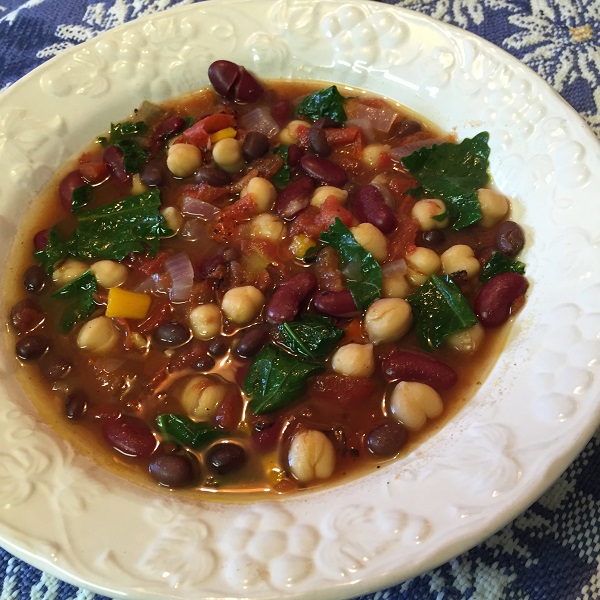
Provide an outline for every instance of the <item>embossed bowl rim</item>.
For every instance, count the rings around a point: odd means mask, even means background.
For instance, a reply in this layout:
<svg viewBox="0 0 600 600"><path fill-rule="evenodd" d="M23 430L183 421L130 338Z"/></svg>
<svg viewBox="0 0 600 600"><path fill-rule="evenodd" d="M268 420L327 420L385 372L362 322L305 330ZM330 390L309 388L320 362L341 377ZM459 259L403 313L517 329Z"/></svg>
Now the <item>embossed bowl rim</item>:
<svg viewBox="0 0 600 600"><path fill-rule="evenodd" d="M189 599L200 597L256 598L301 597L343 598L386 587L433 568L485 539L537 499L575 457L600 424L598 392L599 317L597 313L599 212L594 208L600 173L599 144L575 112L542 80L512 57L478 37L411 11L365 0L277 0L208 0L139 19L107 32L52 59L0 94L0 231L10 240L28 206L58 166L112 122L123 118L144 99L159 101L207 85L206 67L215 58L227 58L247 66L260 77L308 78L364 88L399 102L462 138L487 128L491 133L491 171L499 188L513 198L517 219L526 227L529 245L524 255L531 284L529 300L516 321L504 353L479 392L450 423L409 457L342 486L270 501L243 504L208 501L189 502L139 488L103 470L77 453L41 419L15 381L13 352L3 343L0 377L0 488L4 502L0 518L0 544L18 557L69 582L111 597Z"/></svg>

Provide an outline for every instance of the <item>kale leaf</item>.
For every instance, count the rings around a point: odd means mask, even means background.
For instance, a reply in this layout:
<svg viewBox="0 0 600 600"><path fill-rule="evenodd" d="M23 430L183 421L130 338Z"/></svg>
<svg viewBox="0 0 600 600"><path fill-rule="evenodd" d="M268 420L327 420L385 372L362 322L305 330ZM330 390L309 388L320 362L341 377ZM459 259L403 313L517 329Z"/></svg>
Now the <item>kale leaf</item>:
<svg viewBox="0 0 600 600"><path fill-rule="evenodd" d="M64 310L59 321L60 329L64 332L70 331L75 324L81 320L85 319L93 313L97 305L95 301L94 296L97 290L97 286L95 277L91 271L87 269L84 273L53 293L52 297L71 301Z"/></svg>
<svg viewBox="0 0 600 600"><path fill-rule="evenodd" d="M344 98L339 92L336 86L331 86L322 90L314 92L305 97L296 109L296 115L303 115L309 119L315 121L322 117L328 117L340 124L345 124L347 117L343 105Z"/></svg>
<svg viewBox="0 0 600 600"><path fill-rule="evenodd" d="M158 428L164 434L166 438L183 446L198 450L219 438L227 435L227 432L208 423L195 421L184 415L179 414L167 413L158 416L155 421Z"/></svg>
<svg viewBox="0 0 600 600"><path fill-rule="evenodd" d="M283 165L279 169L272 178L271 181L276 188L280 190L285 188L289 184L291 176L290 168L288 163L289 145L281 145L274 150L274 153L282 157L283 161Z"/></svg>
<svg viewBox="0 0 600 600"><path fill-rule="evenodd" d="M317 315L313 316L309 315L297 320L280 324L277 331L277 341L294 354L312 359L322 358L332 350L344 335L344 331L336 328L331 318Z"/></svg>
<svg viewBox="0 0 600 600"><path fill-rule="evenodd" d="M523 275L525 272L525 264L522 262L511 258L504 255L502 252L496 251L492 255L484 267L479 277L480 281L484 282L501 273L512 272Z"/></svg>

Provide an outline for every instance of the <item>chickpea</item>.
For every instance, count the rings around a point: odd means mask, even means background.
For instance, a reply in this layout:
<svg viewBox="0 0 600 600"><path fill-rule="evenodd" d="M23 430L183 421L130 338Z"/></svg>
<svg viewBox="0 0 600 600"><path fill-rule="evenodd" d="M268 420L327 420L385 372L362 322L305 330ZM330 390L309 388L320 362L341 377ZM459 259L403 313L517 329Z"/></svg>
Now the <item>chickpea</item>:
<svg viewBox="0 0 600 600"><path fill-rule="evenodd" d="M386 274L384 271L382 285L382 296L385 298L405 298L409 296L413 290L404 273L396 273Z"/></svg>
<svg viewBox="0 0 600 600"><path fill-rule="evenodd" d="M263 213L269 211L272 207L277 195L277 192L273 184L268 180L262 177L255 177L250 179L246 185L241 191L241 196L251 195L259 213Z"/></svg>
<svg viewBox="0 0 600 600"><path fill-rule="evenodd" d="M99 316L85 323L79 332L77 338L77 344L79 348L88 350L97 354L107 354L114 348L118 341L119 335L111 319L105 316Z"/></svg>
<svg viewBox="0 0 600 600"><path fill-rule="evenodd" d="M412 217L418 222L420 231L425 231L433 229L439 229L447 227L449 223L449 219L446 207L443 201L438 199L423 199L416 202L412 210Z"/></svg>
<svg viewBox="0 0 600 600"><path fill-rule="evenodd" d="M473 249L469 246L464 244L458 244L449 248L441 254L442 268L444 273L449 275L463 271L466 272L467 278L473 278L477 276L481 268L479 261L475 256Z"/></svg>
<svg viewBox="0 0 600 600"><path fill-rule="evenodd" d="M253 237L265 238L270 240L277 241L283 239L287 233L287 229L285 223L275 215L271 213L263 213L253 218L250 222L250 235Z"/></svg>
<svg viewBox="0 0 600 600"><path fill-rule="evenodd" d="M189 319L191 331L194 337L203 340L211 339L220 333L222 321L221 310L216 304L207 303L196 306L190 312Z"/></svg>
<svg viewBox="0 0 600 600"><path fill-rule="evenodd" d="M366 250L371 253L376 260L381 263L386 260L388 253L388 245L386 236L376 227L370 223L365 222L351 228L351 232L358 243Z"/></svg>
<svg viewBox="0 0 600 600"><path fill-rule="evenodd" d="M252 321L260 312L265 302L265 298L262 292L257 288L253 286L242 286L232 288L225 293L222 300L221 308L226 318L238 324L246 324Z"/></svg>
<svg viewBox="0 0 600 600"><path fill-rule="evenodd" d="M415 286L420 286L427 280L429 276L438 272L441 267L441 260L439 256L434 250L423 247L417 247L411 252L407 253L405 258L408 267L408 271L406 276L409 282Z"/></svg>
<svg viewBox="0 0 600 600"><path fill-rule="evenodd" d="M409 429L416 431L424 427L428 419L432 419L437 417L443 412L443 405L441 397L436 390L429 385L417 382L407 381L401 381L395 387L392 392L390 400L390 410L394 418L405 425Z"/></svg>
<svg viewBox="0 0 600 600"><path fill-rule="evenodd" d="M385 156L390 150L390 146L386 144L376 143L365 145L362 152L362 161L369 167L374 169L379 167Z"/></svg>
<svg viewBox="0 0 600 600"><path fill-rule="evenodd" d="M471 327L461 330L450 335L445 339L445 343L452 348L457 351L469 354L474 353L479 348L484 337L484 327L479 323L477 323Z"/></svg>
<svg viewBox="0 0 600 600"><path fill-rule="evenodd" d="M237 173L241 171L245 164L242 153L240 142L234 138L225 138L215 143L212 150L213 159L220 168L228 173Z"/></svg>
<svg viewBox="0 0 600 600"><path fill-rule="evenodd" d="M372 344L349 343L338 348L333 355L331 361L332 369L337 373L343 375L359 377L368 377L372 375L375 369L375 362Z"/></svg>
<svg viewBox="0 0 600 600"><path fill-rule="evenodd" d="M192 144L180 143L172 144L168 149L166 163L170 172L177 177L183 178L192 175L202 164L202 154L200 149Z"/></svg>
<svg viewBox="0 0 600 600"><path fill-rule="evenodd" d="M508 199L503 195L495 190L488 188L482 188L478 190L478 199L481 207L482 217L480 224L484 227L490 227L504 218L507 214L510 207Z"/></svg>
<svg viewBox="0 0 600 600"><path fill-rule="evenodd" d="M95 277L98 284L104 288L111 288L120 286L126 281L129 273L128 268L124 265L118 262L110 260L101 260L92 264L90 268Z"/></svg>
<svg viewBox="0 0 600 600"><path fill-rule="evenodd" d="M72 259L66 259L55 268L52 274L53 281L58 287L62 287L78 277L88 270L88 266L83 262Z"/></svg>
<svg viewBox="0 0 600 600"><path fill-rule="evenodd" d="M299 139L299 128L304 127L308 129L312 126L309 122L301 120L292 120L280 131L279 135L279 139L280 143L287 145L298 143Z"/></svg>
<svg viewBox="0 0 600 600"><path fill-rule="evenodd" d="M370 305L365 314L364 325L370 341L375 344L398 341L401 337L405 335L412 325L412 310L410 304L406 300L399 298L386 298L377 300Z"/></svg>
<svg viewBox="0 0 600 600"><path fill-rule="evenodd" d="M131 181L132 182L131 187L131 195L138 195L148 191L148 187L144 184L140 177L141 176L137 173L132 176Z"/></svg>
<svg viewBox="0 0 600 600"><path fill-rule="evenodd" d="M173 231L173 235L176 235L179 230L180 230L184 223L184 219L182 213L175 207L170 206L166 207L160 211L165 221L168 228Z"/></svg>
<svg viewBox="0 0 600 600"><path fill-rule="evenodd" d="M314 191L311 197L310 204L319 208L329 197L333 196L338 202L341 205L345 204L348 197L348 191L332 186L321 186Z"/></svg>
<svg viewBox="0 0 600 600"><path fill-rule="evenodd" d="M315 479L327 479L332 475L335 465L335 450L332 443L326 435L316 430L304 430L298 432L292 440L288 454L288 461L291 473L300 483L307 483Z"/></svg>
<svg viewBox="0 0 600 600"><path fill-rule="evenodd" d="M209 420L214 417L227 392L227 388L225 384L217 383L212 377L202 376L196 376L189 380L181 394L180 401L185 411L192 417L198 418L202 420Z"/></svg>

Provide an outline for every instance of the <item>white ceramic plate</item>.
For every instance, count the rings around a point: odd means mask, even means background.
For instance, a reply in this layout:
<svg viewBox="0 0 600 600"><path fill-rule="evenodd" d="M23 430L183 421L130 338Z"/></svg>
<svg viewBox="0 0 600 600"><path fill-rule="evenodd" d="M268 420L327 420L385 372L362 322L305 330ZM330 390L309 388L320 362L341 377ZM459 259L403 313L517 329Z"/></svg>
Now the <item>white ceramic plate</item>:
<svg viewBox="0 0 600 600"><path fill-rule="evenodd" d="M478 395L443 431L406 459L361 479L330 490L250 505L182 502L171 496L142 490L86 462L42 423L13 378L15 363L11 348L2 348L0 383L0 544L21 558L68 581L112 597L193 599L203 597L254 598L306 597L342 598L391 585L434 567L481 541L531 504L568 465L599 425L600 287L600 212L597 207L600 172L599 144L576 115L547 85L514 59L479 38L430 19L385 4L320 0L234 0L200 3L158 14L106 33L48 62L0 96L0 232L6 241L18 226L25 205L33 200L55 168L113 121L126 117L143 99L160 100L207 85L207 64L225 57L250 68L260 77L307 78L349 84L389 96L463 138L485 129L491 133L492 173L499 188L513 198L530 243L525 255L530 283L529 300L517 320L505 353ZM0 247L2 264L9 244Z"/></svg>

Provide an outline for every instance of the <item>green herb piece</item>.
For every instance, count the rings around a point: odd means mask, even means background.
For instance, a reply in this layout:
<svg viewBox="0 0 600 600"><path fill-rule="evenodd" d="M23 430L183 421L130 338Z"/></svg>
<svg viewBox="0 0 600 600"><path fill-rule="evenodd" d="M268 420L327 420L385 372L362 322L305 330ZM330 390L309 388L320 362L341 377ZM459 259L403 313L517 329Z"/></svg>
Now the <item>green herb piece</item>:
<svg viewBox="0 0 600 600"><path fill-rule="evenodd" d="M145 134L148 130L147 124L143 121L138 121L134 122L130 121L119 123L111 123L109 135L108 137L104 136L100 136L96 139L104 145L113 144L121 140L135 136Z"/></svg>
<svg viewBox="0 0 600 600"><path fill-rule="evenodd" d="M124 168L127 173L135 173L139 171L147 161L149 154L139 143L132 139L124 139L114 143L113 145L120 149L123 154Z"/></svg>
<svg viewBox="0 0 600 600"><path fill-rule="evenodd" d="M281 408L289 404L305 391L308 379L311 375L324 371L323 365L306 361L293 356L271 344L263 348L255 358L246 377L243 387L243 391L249 399L249 408L256 415L264 414Z"/></svg>
<svg viewBox="0 0 600 600"><path fill-rule="evenodd" d="M113 145L121 150L123 154L124 168L127 173L134 173L138 172L148 159L149 153L140 144L135 137L145 134L148 130L148 125L143 121L127 121L121 123L111 124L109 136L100 136L96 139L104 146Z"/></svg>
<svg viewBox="0 0 600 600"><path fill-rule="evenodd" d="M271 181L277 189L284 189L289 184L291 175L290 168L288 162L289 146L285 145L281 145L274 150L274 154L277 154L283 158L283 164L272 178Z"/></svg>
<svg viewBox="0 0 600 600"><path fill-rule="evenodd" d="M75 188L74 188L72 192L72 204L71 209L73 214L77 214L82 211L85 206L90 203L93 193L93 187L87 183L83 185Z"/></svg>
<svg viewBox="0 0 600 600"><path fill-rule="evenodd" d="M157 426L163 435L170 440L183 446L198 450L219 438L225 436L227 432L208 423L195 421L184 415L168 413L160 415L155 420Z"/></svg>
<svg viewBox="0 0 600 600"><path fill-rule="evenodd" d="M484 267L478 279L483 282L487 281L496 275L507 272L512 272L523 275L525 272L525 265L523 262L507 257L499 251L495 251Z"/></svg>
<svg viewBox="0 0 600 600"><path fill-rule="evenodd" d="M305 97L296 110L296 115L303 115L313 121L315 121L322 117L328 117L340 124L346 123L347 117L343 105L344 98L339 92L335 85L322 90L314 92Z"/></svg>
<svg viewBox="0 0 600 600"><path fill-rule="evenodd" d="M445 203L451 220L451 227L457 231L480 220L482 215L476 191L489 183L489 134L483 131L472 138L467 138L458 144L445 143L426 148L422 148L402 159L404 166L416 178L427 193L434 197L442 199Z"/></svg>
<svg viewBox="0 0 600 600"><path fill-rule="evenodd" d="M425 283L407 298L412 308L417 336L422 346L427 350L432 350L437 348L441 345L445 338L454 333L476 324L478 320L461 291L449 276L432 275Z"/></svg>
<svg viewBox="0 0 600 600"><path fill-rule="evenodd" d="M76 323L87 318L93 313L97 306L94 297L97 290L97 286L95 277L91 271L87 270L81 275L70 282L52 294L52 298L71 300L63 312L59 322L59 326L63 332L69 332Z"/></svg>
<svg viewBox="0 0 600 600"><path fill-rule="evenodd" d="M344 336L344 331L336 328L331 318L323 316L307 316L298 320L279 324L278 329L278 342L294 354L313 359L321 358L328 354L336 346L338 341Z"/></svg>
<svg viewBox="0 0 600 600"><path fill-rule="evenodd" d="M46 273L50 274L53 270L54 264L65 257L74 255L73 248L73 238L64 237L57 226L55 226L49 231L48 240L44 249L34 252L34 256L39 263L44 267Z"/></svg>
<svg viewBox="0 0 600 600"><path fill-rule="evenodd" d="M340 259L346 285L351 293L356 305L359 310L365 309L375 300L381 296L383 279L381 267L372 255L363 248L356 240L349 229L337 216L334 223L320 236L320 240L336 249Z"/></svg>

